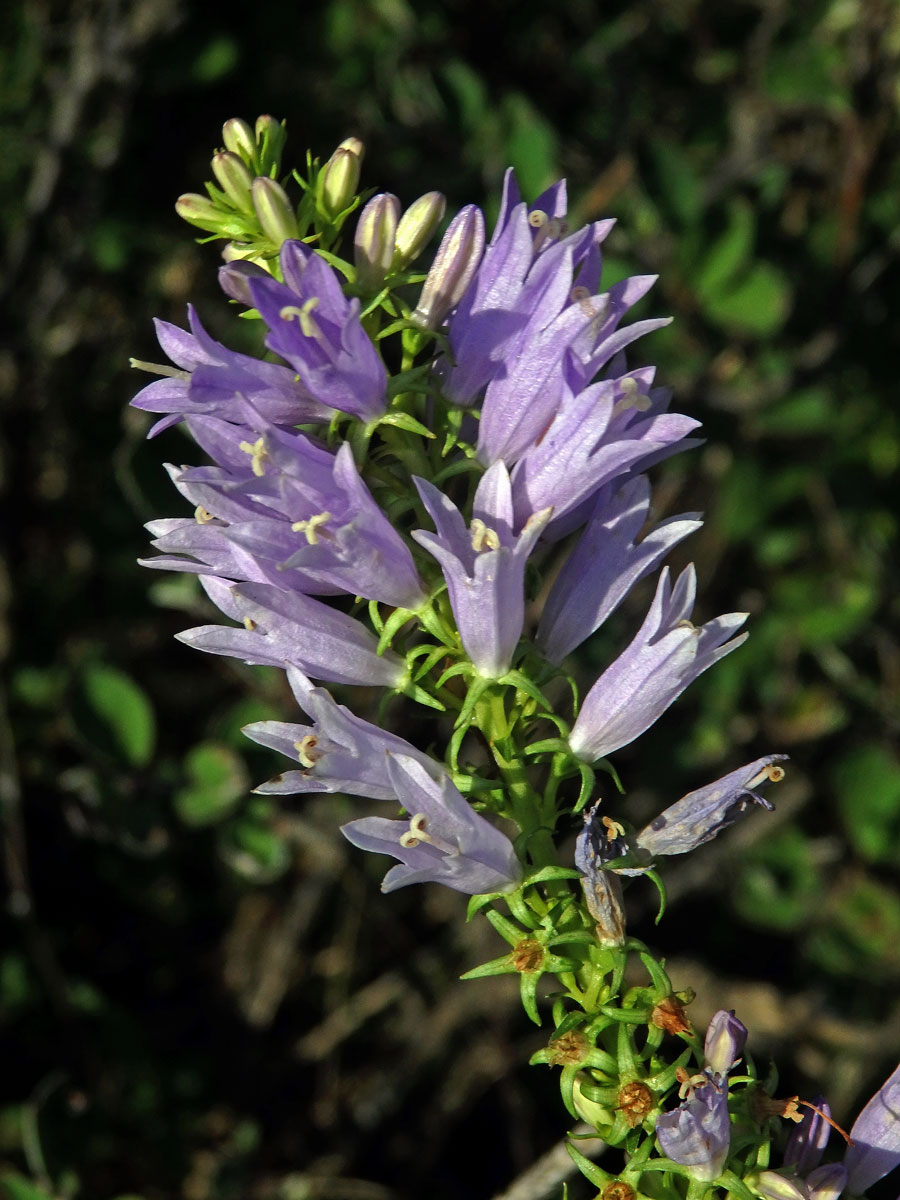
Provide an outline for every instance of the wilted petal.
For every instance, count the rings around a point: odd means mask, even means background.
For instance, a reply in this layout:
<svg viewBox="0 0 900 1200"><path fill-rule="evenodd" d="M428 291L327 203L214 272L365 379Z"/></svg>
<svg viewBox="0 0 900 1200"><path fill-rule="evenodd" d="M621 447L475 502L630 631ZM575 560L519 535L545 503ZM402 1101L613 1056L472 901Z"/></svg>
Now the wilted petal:
<svg viewBox="0 0 900 1200"><path fill-rule="evenodd" d="M700 1181L709 1182L717 1178L724 1168L730 1145L730 1124L727 1088L721 1088L711 1081L707 1081L695 1090L692 1096L672 1112L663 1114L657 1121L656 1134L661 1149L667 1157L691 1169L691 1174Z"/></svg>
<svg viewBox="0 0 900 1200"><path fill-rule="evenodd" d="M776 764L787 760L787 755L768 755L732 772L713 783L686 795L652 821L634 839L634 848L651 857L686 853L715 837L721 830L732 824L751 801L771 811L772 805L758 790L772 782L779 782L784 776L784 769Z"/></svg>

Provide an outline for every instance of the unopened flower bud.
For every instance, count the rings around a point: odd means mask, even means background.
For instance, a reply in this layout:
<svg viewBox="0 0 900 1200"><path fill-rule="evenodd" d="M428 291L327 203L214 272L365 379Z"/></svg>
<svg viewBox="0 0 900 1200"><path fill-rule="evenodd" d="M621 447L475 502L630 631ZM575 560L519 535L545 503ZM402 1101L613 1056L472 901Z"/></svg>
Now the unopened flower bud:
<svg viewBox="0 0 900 1200"><path fill-rule="evenodd" d="M273 179L266 177L258 177L253 181L251 192L254 208L261 227L266 236L278 247L286 240L298 237L299 232L295 215L284 189Z"/></svg>
<svg viewBox="0 0 900 1200"><path fill-rule="evenodd" d="M194 193L188 193L179 197L175 205L177 214L191 224L220 236L235 237L245 236L246 221L235 214L218 206L210 198Z"/></svg>
<svg viewBox="0 0 900 1200"><path fill-rule="evenodd" d="M256 139L253 131L248 123L238 118L232 118L225 122L222 132L224 145L226 150L236 155L249 167L255 171L258 169Z"/></svg>
<svg viewBox="0 0 900 1200"><path fill-rule="evenodd" d="M747 1181L763 1200L807 1200L805 1193L797 1183L773 1170L765 1170L760 1172Z"/></svg>
<svg viewBox="0 0 900 1200"><path fill-rule="evenodd" d="M483 215L477 206L469 205L461 209L448 228L424 282L418 304L412 316L413 320L426 328L434 329L439 325L450 310L456 306L468 287L480 263L484 247L485 236Z"/></svg>
<svg viewBox="0 0 900 1200"><path fill-rule="evenodd" d="M284 123L278 121L270 115L260 115L255 124L255 137L259 166L259 174L269 176L279 173L281 158L287 135Z"/></svg>
<svg viewBox="0 0 900 1200"><path fill-rule="evenodd" d="M825 1097L820 1095L814 1098L812 1106L805 1106L802 1119L794 1128L789 1136L785 1147L783 1159L785 1165L793 1167L799 1174L805 1175L819 1164L829 1139L831 1111Z"/></svg>
<svg viewBox="0 0 900 1200"><path fill-rule="evenodd" d="M396 232L393 266L395 270L403 270L418 257L437 230L443 218L446 206L446 198L440 192L432 191L418 198L401 216Z"/></svg>
<svg viewBox="0 0 900 1200"><path fill-rule="evenodd" d="M395 195L384 193L375 196L367 203L359 217L354 240L354 258L359 286L369 292L376 292L383 282L393 262L400 203Z"/></svg>
<svg viewBox="0 0 900 1200"><path fill-rule="evenodd" d="M847 1168L841 1163L837 1162L824 1165L816 1168L810 1172L805 1181L809 1200L838 1200L847 1184L848 1178Z"/></svg>
<svg viewBox="0 0 900 1200"><path fill-rule="evenodd" d="M727 1074L735 1064L743 1052L747 1036L747 1029L736 1017L733 1011L720 1010L714 1014L707 1031L704 1047L705 1065L712 1071L718 1074Z"/></svg>
<svg viewBox="0 0 900 1200"><path fill-rule="evenodd" d="M364 149L363 143L354 136L343 141L322 169L319 178L319 198L322 209L331 217L336 217L350 205L357 192Z"/></svg>
<svg viewBox="0 0 900 1200"><path fill-rule="evenodd" d="M589 1125L598 1130L607 1128L613 1124L614 1116L610 1109L599 1101L591 1098L589 1094L590 1085L584 1076L577 1075L574 1080L572 1097L573 1105L579 1117Z"/></svg>
<svg viewBox="0 0 900 1200"><path fill-rule="evenodd" d="M218 277L220 286L226 295L250 308L255 308L255 303L250 292L249 279L270 278L270 274L254 262L240 261L232 261L218 270Z"/></svg>
<svg viewBox="0 0 900 1200"><path fill-rule="evenodd" d="M235 207L243 212L252 213L251 187L253 178L248 168L238 155L229 151L215 153L211 164L214 175L222 190Z"/></svg>

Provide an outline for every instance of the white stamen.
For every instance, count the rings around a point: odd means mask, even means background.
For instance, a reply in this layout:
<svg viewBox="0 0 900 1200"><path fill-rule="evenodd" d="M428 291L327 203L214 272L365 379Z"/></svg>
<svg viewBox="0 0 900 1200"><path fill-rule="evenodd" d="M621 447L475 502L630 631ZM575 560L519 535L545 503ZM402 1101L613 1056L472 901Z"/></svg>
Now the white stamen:
<svg viewBox="0 0 900 1200"><path fill-rule="evenodd" d="M269 458L265 443L265 439L262 435L254 444L246 441L239 442L239 449L251 456L251 465L254 476L261 477L265 474L265 463Z"/></svg>
<svg viewBox="0 0 900 1200"><path fill-rule="evenodd" d="M202 525L208 524L215 519L214 515L202 506L198 505L195 510L194 516L197 522Z"/></svg>
<svg viewBox="0 0 900 1200"><path fill-rule="evenodd" d="M299 741L294 743L294 747L297 752L299 761L304 768L312 768L323 756L323 751L316 750L318 740L316 736L312 734L307 734Z"/></svg>
<svg viewBox="0 0 900 1200"><path fill-rule="evenodd" d="M318 545L319 541L318 530L331 519L331 514L327 511L314 515L306 520L297 521L291 525L292 532L303 532L309 545Z"/></svg>
<svg viewBox="0 0 900 1200"><path fill-rule="evenodd" d="M638 383L633 377L627 376L619 381L619 387L622 394L615 404L613 410L613 416L626 411L633 410L645 413L651 406L651 400L649 396L639 391Z"/></svg>
<svg viewBox="0 0 900 1200"><path fill-rule="evenodd" d="M190 372L186 370L180 369L169 365L157 364L136 359L132 357L128 359L131 367L154 375L185 380L190 380Z"/></svg>
<svg viewBox="0 0 900 1200"><path fill-rule="evenodd" d="M540 229L548 223L548 214L542 210L536 209L529 213L528 218L528 224L534 229Z"/></svg>
<svg viewBox="0 0 900 1200"><path fill-rule="evenodd" d="M498 534L487 526L480 519L474 518L471 524L471 544L476 553L488 550L498 550L501 544Z"/></svg>
<svg viewBox="0 0 900 1200"><path fill-rule="evenodd" d="M243 624L245 628L249 631L254 632L257 628L257 622L248 616L243 619Z"/></svg>
<svg viewBox="0 0 900 1200"><path fill-rule="evenodd" d="M319 297L312 297L300 307L291 305L285 306L279 310L279 316L282 320L289 321L295 318L299 321L302 334L307 337L320 337L321 331L311 315L312 311L319 305Z"/></svg>
<svg viewBox="0 0 900 1200"><path fill-rule="evenodd" d="M748 790L767 780L774 783L780 782L785 776L785 769L776 764L769 764L761 769L745 786Z"/></svg>

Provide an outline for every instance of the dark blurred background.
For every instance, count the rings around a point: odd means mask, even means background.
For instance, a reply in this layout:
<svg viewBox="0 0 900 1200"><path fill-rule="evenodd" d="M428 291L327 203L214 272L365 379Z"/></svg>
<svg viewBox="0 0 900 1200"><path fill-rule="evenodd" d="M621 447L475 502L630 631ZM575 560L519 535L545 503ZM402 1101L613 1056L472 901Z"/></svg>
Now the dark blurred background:
<svg viewBox="0 0 900 1200"><path fill-rule="evenodd" d="M758 1062L778 1059L782 1094L824 1092L846 1122L900 1056L900 845L897 350L900 332L900 7L892 0L561 0L557 4L487 0L332 0L326 3L191 4L184 0L14 0L5 8L0 56L0 218L5 246L2 401L2 806L7 901L0 922L0 1190L6 1199L142 1197L146 1200L457 1200L495 1195L568 1127L553 1071L524 1065L546 1037L522 1016L514 979L457 983L459 973L504 950L486 923L463 925L464 898L431 886L380 898L381 862L352 850L334 831L361 803L328 796L275 805L248 790L281 767L238 732L249 719L298 719L279 674L194 654L172 640L200 611L193 580L139 570L146 519L183 513L160 462L197 458L178 430L146 445L146 419L125 405L145 379L128 370L127 358L159 359L150 318L183 322L189 297L214 335L234 344L237 323L215 287L216 246L197 245L172 208L179 192L201 190L225 118L270 113L289 122L287 162L301 164L307 147L323 158L351 132L367 143L363 182L411 200L430 188L495 211L502 170L512 162L528 197L565 174L576 219L620 218L609 243L609 281L636 271L661 277L635 316L673 314L675 323L637 347L705 428L705 446L655 471L659 515L704 509L708 524L674 559L698 563L701 619L739 608L752 612L750 642L695 685L650 734L616 756L635 820L764 752L787 751L793 760L773 815L758 813L669 871L670 911L657 929L649 884L628 892L633 931L666 955L676 984L697 988L696 1023L720 1006L738 1008ZM648 582L581 658L585 681L626 640L649 600Z"/></svg>

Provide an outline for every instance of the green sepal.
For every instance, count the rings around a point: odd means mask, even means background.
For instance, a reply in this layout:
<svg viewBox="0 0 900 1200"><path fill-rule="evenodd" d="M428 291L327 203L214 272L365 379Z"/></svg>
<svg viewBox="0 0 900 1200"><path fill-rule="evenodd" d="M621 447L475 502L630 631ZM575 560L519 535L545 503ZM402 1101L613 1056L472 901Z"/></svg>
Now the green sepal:
<svg viewBox="0 0 900 1200"><path fill-rule="evenodd" d="M410 680L404 685L396 689L397 692L424 705L442 712L446 710L446 706L439 700Z"/></svg>
<svg viewBox="0 0 900 1200"><path fill-rule="evenodd" d="M758 1200L754 1193L750 1190L740 1177L730 1170L726 1170L721 1174L716 1182L717 1185L727 1188L729 1193L740 1198L740 1200Z"/></svg>
<svg viewBox="0 0 900 1200"><path fill-rule="evenodd" d="M477 913L497 898L497 894L491 893L486 894L473 895L468 902L466 918L467 922L471 920Z"/></svg>
<svg viewBox="0 0 900 1200"><path fill-rule="evenodd" d="M465 458L456 460L435 474L432 481L436 486L440 486L449 479L464 473L482 470L480 462L473 458Z"/></svg>
<svg viewBox="0 0 900 1200"><path fill-rule="evenodd" d="M576 1010L566 1014L562 1019L556 1023L551 1039L557 1039L570 1032L579 1028L586 1023L587 1018L585 1013Z"/></svg>
<svg viewBox="0 0 900 1200"><path fill-rule="evenodd" d="M446 682L455 677L461 675L468 675L472 673L472 664L467 661L461 661L453 664L443 672L437 681L435 686L438 688L443 687ZM462 712L457 720L462 721Z"/></svg>
<svg viewBox="0 0 900 1200"><path fill-rule="evenodd" d="M384 628L384 622L381 617L378 602L374 600L370 600L368 606L369 618L376 632L382 635ZM379 648L377 652L380 656L383 652L379 642Z"/></svg>
<svg viewBox="0 0 900 1200"><path fill-rule="evenodd" d="M516 968L512 962L512 955L505 955L499 958L480 965L462 974L459 978L464 981L485 977L506 974L516 974Z"/></svg>
<svg viewBox="0 0 900 1200"><path fill-rule="evenodd" d="M541 753L564 753L571 756L571 752L567 742L562 739L556 738L550 738L531 743L523 748L523 754L529 755L533 755Z"/></svg>
<svg viewBox="0 0 900 1200"><path fill-rule="evenodd" d="M664 883L661 877L655 869L651 869L644 872L645 877L650 879L653 883L657 890L659 895L659 908L654 921L657 926L659 924L666 910L667 902L667 895Z"/></svg>
<svg viewBox="0 0 900 1200"><path fill-rule="evenodd" d="M422 662L412 676L413 680L417 682L424 677L429 674L437 662L447 654L447 647L437 647L432 649L427 653Z"/></svg>
<svg viewBox="0 0 900 1200"><path fill-rule="evenodd" d="M518 921L529 930L536 931L540 928L540 922L534 912L525 904L521 890L502 895L511 911Z"/></svg>
<svg viewBox="0 0 900 1200"><path fill-rule="evenodd" d="M530 885L560 879L576 879L580 878L580 872L574 869L550 865L542 868L533 874L529 875L525 882ZM589 937L588 940L594 940Z"/></svg>
<svg viewBox="0 0 900 1200"><path fill-rule="evenodd" d="M491 909L486 913L486 917L494 928L507 943L514 947L529 936L529 930L518 927L495 909Z"/></svg>
<svg viewBox="0 0 900 1200"><path fill-rule="evenodd" d="M578 767L581 778L581 786L578 798L572 812L577 813L581 812L591 797L593 792L595 781L595 774L592 768L586 763L579 762Z"/></svg>
<svg viewBox="0 0 900 1200"><path fill-rule="evenodd" d="M561 1097L566 1108L573 1119L577 1120L579 1115L574 1105L574 1086L576 1077L580 1069L578 1065L570 1064L562 1068L560 1076L560 1087Z"/></svg>
<svg viewBox="0 0 900 1200"><path fill-rule="evenodd" d="M529 1018L539 1027L542 1023L537 1007L536 993L541 971L522 973L520 977L520 992L522 1005Z"/></svg>
<svg viewBox="0 0 900 1200"><path fill-rule="evenodd" d="M624 1008L614 1005L600 1005L600 1011L612 1021L623 1025L649 1025L652 1010L648 1008Z"/></svg>
<svg viewBox="0 0 900 1200"><path fill-rule="evenodd" d="M415 615L411 610L400 608L396 608L381 627L377 653L381 655L390 647L394 637L404 625L408 623ZM372 607L370 603L370 616Z"/></svg>
<svg viewBox="0 0 900 1200"><path fill-rule="evenodd" d="M378 420L378 425L388 425L430 439L434 439L436 435L410 414L400 411L394 411L386 414Z"/></svg>
<svg viewBox="0 0 900 1200"><path fill-rule="evenodd" d="M536 685L525 675L520 671L515 669L508 672L497 681L500 684L515 686L518 690L523 691L542 706L545 710L552 711L552 705Z"/></svg>
<svg viewBox="0 0 900 1200"><path fill-rule="evenodd" d="M632 1041L628 1025L620 1022L617 1027L617 1042L616 1055L619 1073L625 1079L636 1079L640 1076L639 1059Z"/></svg>
<svg viewBox="0 0 900 1200"><path fill-rule="evenodd" d="M595 767L604 771L611 777L617 789L621 795L625 795L625 789L615 768L611 762L607 759L601 759L596 762Z"/></svg>
<svg viewBox="0 0 900 1200"><path fill-rule="evenodd" d="M592 1162L573 1146L571 1142L567 1141L566 1146L567 1151L582 1175L599 1190L603 1190L612 1181L614 1177Z"/></svg>
<svg viewBox="0 0 900 1200"><path fill-rule="evenodd" d="M478 701L493 684L493 680L477 677L475 682L469 687L465 700L455 723L455 729L471 724ZM456 665L469 673L474 673L474 666L467 661ZM436 686L441 687L445 679L450 677L449 672L444 672ZM461 672L453 671L454 675Z"/></svg>

